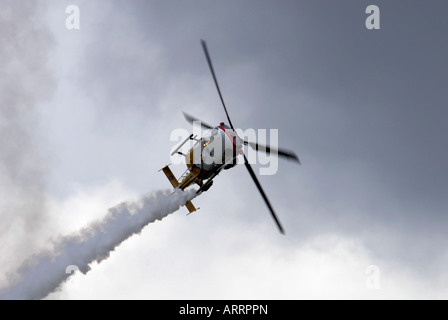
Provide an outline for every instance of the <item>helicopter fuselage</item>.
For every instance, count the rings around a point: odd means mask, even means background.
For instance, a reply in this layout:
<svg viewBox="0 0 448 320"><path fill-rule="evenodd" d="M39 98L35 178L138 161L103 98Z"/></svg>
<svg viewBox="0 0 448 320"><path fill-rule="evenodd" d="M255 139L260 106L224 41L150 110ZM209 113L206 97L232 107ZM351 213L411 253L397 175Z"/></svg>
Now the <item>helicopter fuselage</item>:
<svg viewBox="0 0 448 320"><path fill-rule="evenodd" d="M237 163L237 158L243 151L240 139L233 129L222 123L220 125L205 131L200 139L196 139L196 143L193 146L185 155L185 161L188 169L191 174L184 177L180 183L180 187L182 190L195 183L202 187L204 181L215 176L222 170L226 170L234 167Z"/></svg>

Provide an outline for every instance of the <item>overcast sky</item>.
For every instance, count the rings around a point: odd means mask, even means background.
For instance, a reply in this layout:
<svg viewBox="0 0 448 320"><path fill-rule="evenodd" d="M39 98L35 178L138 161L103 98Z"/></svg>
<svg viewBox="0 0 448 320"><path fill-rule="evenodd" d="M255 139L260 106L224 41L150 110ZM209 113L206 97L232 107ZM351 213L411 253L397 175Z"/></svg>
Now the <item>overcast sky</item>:
<svg viewBox="0 0 448 320"><path fill-rule="evenodd" d="M281 236L243 165L217 176L213 188L193 201L200 211L186 217L186 208L144 229L86 275L75 274L51 299L128 298L145 299L246 298L286 299L311 298L448 298L448 234L447 105L448 99L448 29L446 1L267 1L261 0L195 1L14 1L0 0L0 103L0 251L0 288L25 258L47 246L60 234L69 234L104 216L108 208L122 201L156 190L171 187L163 174L156 171L170 162L169 153L175 144L169 134L176 128L193 129L182 117L183 110L214 125L226 120L199 42L206 39L233 124L238 128L279 129L279 146L296 151L303 165L280 159L277 175L259 177L287 233ZM66 30L66 6L77 5L80 10L80 30ZM373 4L380 8L380 30L366 29L366 6ZM376 265L380 273L380 290L369 290L366 286L369 265ZM179 176L185 168L180 164L172 169Z"/></svg>

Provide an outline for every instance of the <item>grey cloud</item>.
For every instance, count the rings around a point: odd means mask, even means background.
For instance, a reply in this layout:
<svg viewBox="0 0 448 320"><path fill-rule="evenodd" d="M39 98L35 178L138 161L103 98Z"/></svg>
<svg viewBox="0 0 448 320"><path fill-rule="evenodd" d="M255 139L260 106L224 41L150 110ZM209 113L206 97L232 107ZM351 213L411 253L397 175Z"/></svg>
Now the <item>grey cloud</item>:
<svg viewBox="0 0 448 320"><path fill-rule="evenodd" d="M446 136L446 91L444 87L448 74L445 59L448 49L446 40L439 37L447 32L440 1L420 7L414 2L390 2L380 4L382 30L368 31L364 25L368 1L354 2L348 1L246 2L172 1L168 3L139 1L130 4L117 0L110 8L110 15L96 32L96 38L86 50L85 77L97 84L106 110L136 111L126 107L139 96L138 110L148 109L153 119L159 117L157 97L178 92L166 90L167 84L187 73L210 82L210 107L205 111L204 120L219 118L222 113L198 42L201 37L207 39L230 112L240 127L280 128L281 144L303 153L304 166L300 170L315 170L307 165L307 160L318 161L321 170L305 173L315 188L316 197L329 204L336 200L344 211L344 203L357 202L365 212L358 224L351 222L353 229L374 221L382 225L394 221L400 222L399 230L418 233L421 226L441 232L446 221L443 213L446 208L446 172L443 168L447 155L444 141ZM144 50L157 50L158 59L151 61L145 58ZM361 175L349 167L360 166ZM183 90L195 91L194 86L184 86ZM157 71L151 63L164 65ZM337 172L347 172L344 177Z"/></svg>
<svg viewBox="0 0 448 320"><path fill-rule="evenodd" d="M54 85L52 77L46 67L47 55L53 44L53 38L43 24L41 6L35 1L2 1L0 16L0 129L0 191L2 195L0 202L0 214L2 223L0 225L0 239L2 272L6 272L8 263L29 253L37 243L36 239L46 220L44 195L49 157L45 152L37 111L37 104L48 98Z"/></svg>
<svg viewBox="0 0 448 320"><path fill-rule="evenodd" d="M87 39L79 64L78 90L94 102L98 113L98 132L111 124L123 125L123 140L135 138L131 133L138 130L132 124L118 121L123 115L132 113L146 121L150 129L138 131L150 137L158 127L172 128L182 121L181 111L188 105L194 115L210 123L221 120L224 116L199 44L199 38L207 39L228 108L235 124L242 128L279 128L281 146L296 150L304 163L300 168L281 161L277 176L260 178L278 213L291 240L296 244L317 234L328 232L347 234L361 240L376 256L411 265L417 270L430 270L447 243L446 233L447 189L446 110L448 73L446 59L448 52L445 2L391 1L378 3L381 10L381 30L369 31L364 26L366 7L371 1L154 1L110 1L105 6L90 2L80 2L82 21L80 33ZM238 219L249 226L270 219L262 220L265 208L242 168L221 177L210 192L225 194L229 185L240 187L236 207L243 207L244 217L238 212ZM152 153L168 153L168 137L158 136L151 143ZM128 175L136 185L148 178L132 176L126 158L114 174ZM86 172L87 179L94 179L103 168ZM152 161L136 149L132 157ZM198 200L207 202L205 195Z"/></svg>

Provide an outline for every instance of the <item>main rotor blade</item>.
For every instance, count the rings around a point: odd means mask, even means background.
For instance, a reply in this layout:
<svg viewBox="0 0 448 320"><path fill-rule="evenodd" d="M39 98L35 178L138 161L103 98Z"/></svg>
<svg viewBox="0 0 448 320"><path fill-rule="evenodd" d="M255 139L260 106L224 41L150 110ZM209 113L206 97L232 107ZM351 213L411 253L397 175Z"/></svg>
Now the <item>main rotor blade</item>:
<svg viewBox="0 0 448 320"><path fill-rule="evenodd" d="M275 153L279 156L295 161L301 164L299 157L293 152L285 149L278 149L272 148L269 146L261 145L257 143L245 141L244 139L243 143L246 145L250 145L254 150L264 152L268 154L271 153Z"/></svg>
<svg viewBox="0 0 448 320"><path fill-rule="evenodd" d="M218 93L226 114L230 126L234 131L234 128L229 116L227 109L225 105L224 101L214 70L212 63L205 40L201 39L201 43L207 60L208 64L214 80Z"/></svg>
<svg viewBox="0 0 448 320"><path fill-rule="evenodd" d="M270 211L270 212L278 227L281 234L285 234L284 230L270 203L255 174L245 155L243 155L244 157L245 165L257 187L263 198Z"/></svg>
<svg viewBox="0 0 448 320"><path fill-rule="evenodd" d="M202 127L209 129L213 129L214 127L208 124L197 118L193 117L193 116L188 114L184 112L183 111L184 116L187 121L192 123L196 121L200 121Z"/></svg>

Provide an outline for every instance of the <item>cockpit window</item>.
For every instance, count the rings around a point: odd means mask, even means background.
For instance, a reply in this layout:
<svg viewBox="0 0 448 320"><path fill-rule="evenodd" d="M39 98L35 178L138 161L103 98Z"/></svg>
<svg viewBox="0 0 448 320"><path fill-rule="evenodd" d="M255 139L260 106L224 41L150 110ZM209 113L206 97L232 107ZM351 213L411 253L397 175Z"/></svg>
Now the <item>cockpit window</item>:
<svg viewBox="0 0 448 320"><path fill-rule="evenodd" d="M213 136L210 136L202 138L202 142L203 146L204 147L208 146L212 141L213 143L214 138Z"/></svg>

